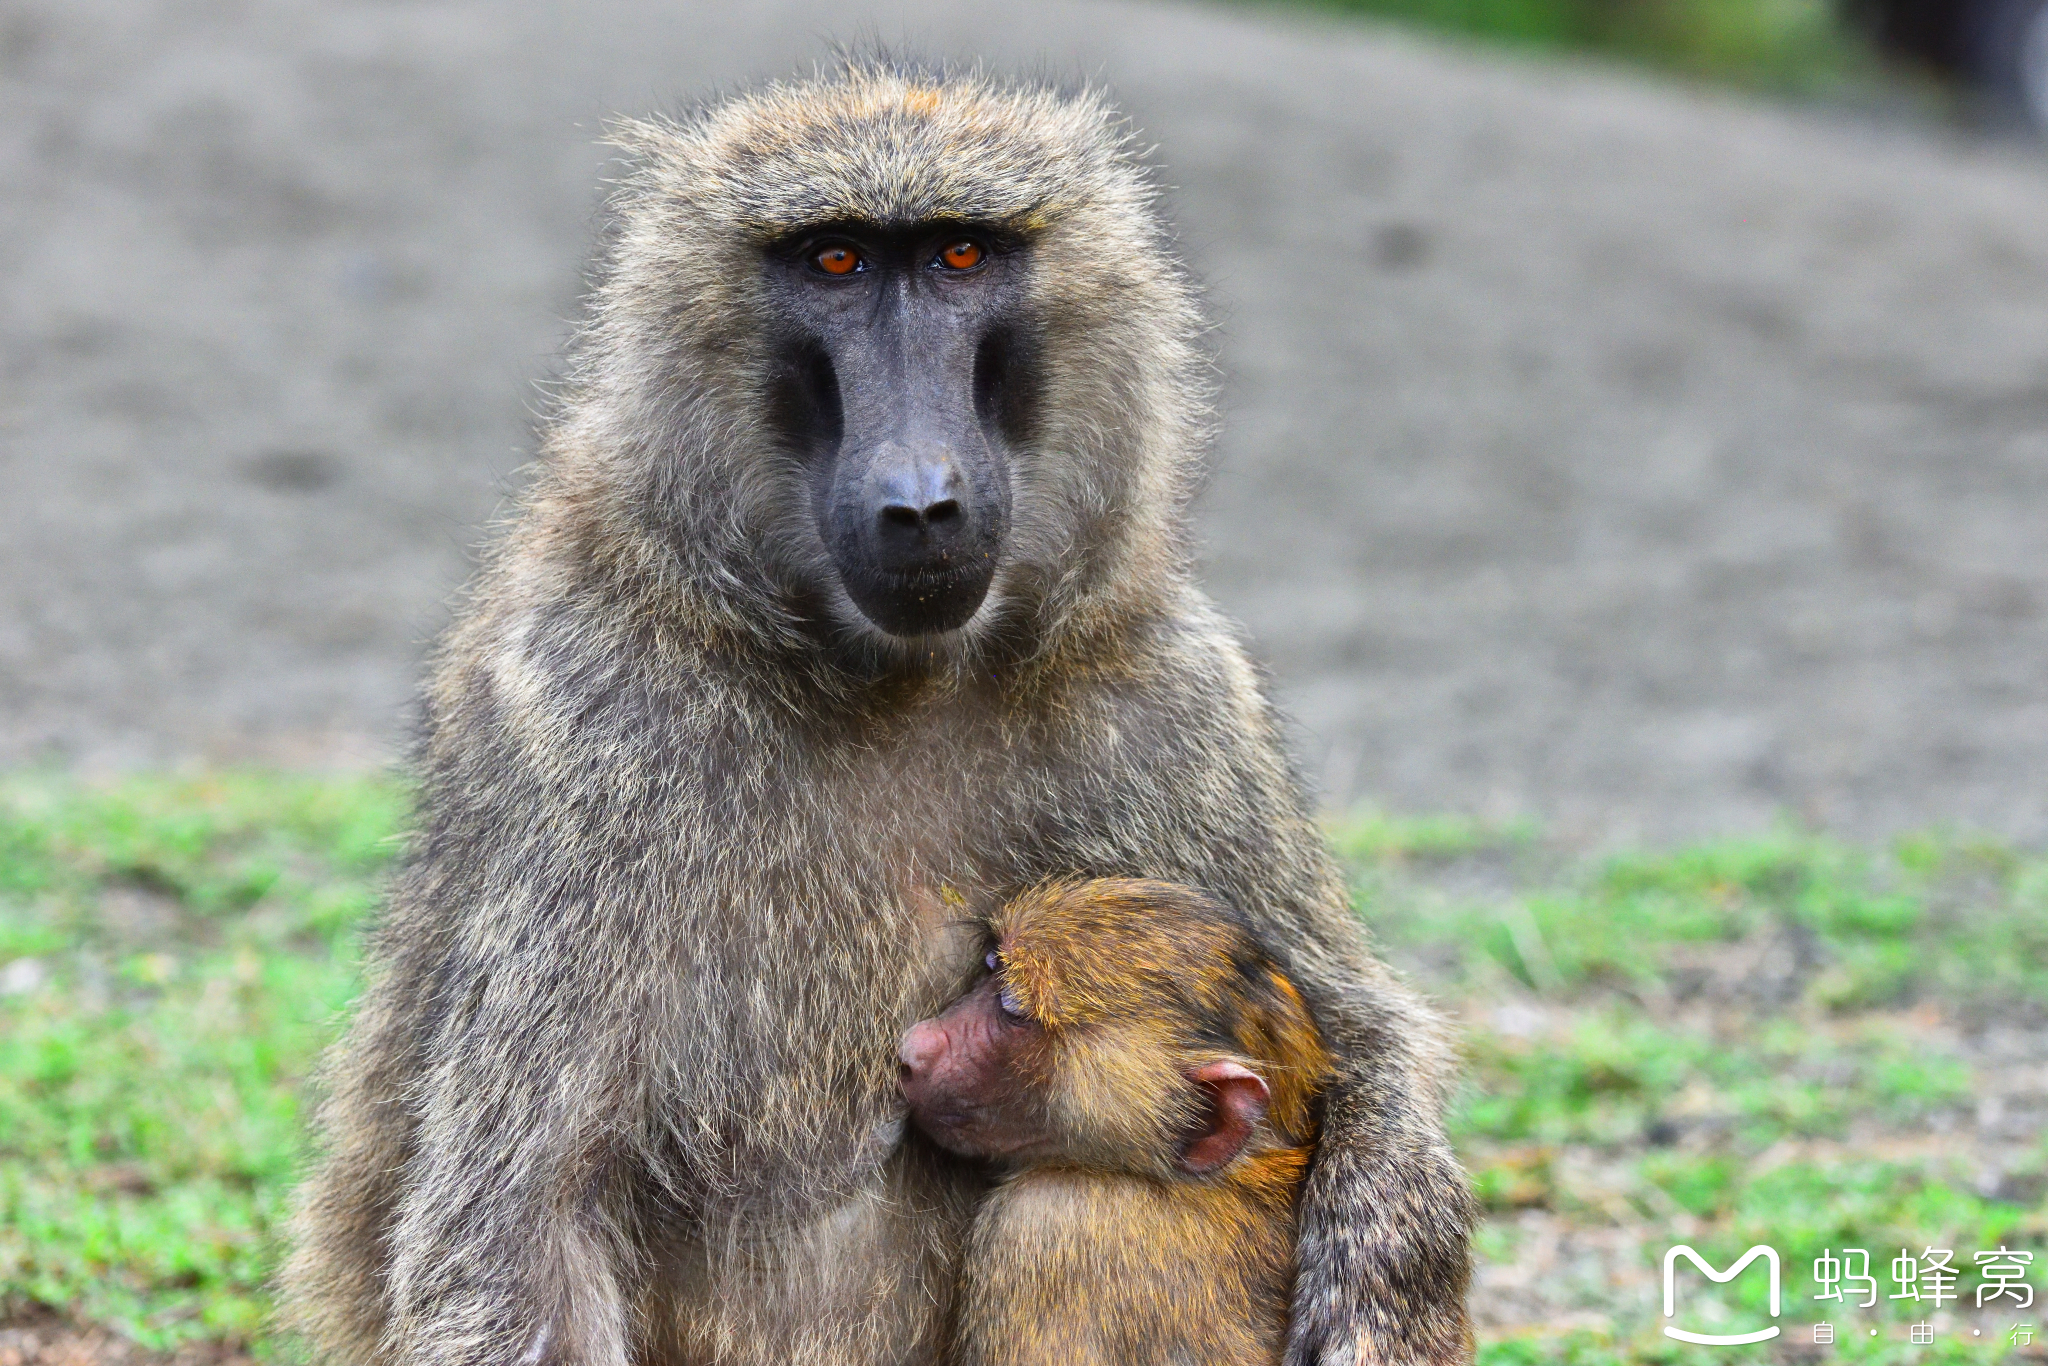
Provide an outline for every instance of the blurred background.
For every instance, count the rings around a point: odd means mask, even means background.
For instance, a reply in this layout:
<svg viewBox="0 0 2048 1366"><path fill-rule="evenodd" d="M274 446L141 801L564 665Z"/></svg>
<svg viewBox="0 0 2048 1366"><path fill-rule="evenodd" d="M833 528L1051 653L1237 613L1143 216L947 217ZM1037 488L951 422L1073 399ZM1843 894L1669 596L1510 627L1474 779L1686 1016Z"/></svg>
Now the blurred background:
<svg viewBox="0 0 2048 1366"><path fill-rule="evenodd" d="M2039 683L2048 645L2048 158L2017 130L2042 104L2048 25L2032 0L1360 0L1354 4L687 5L668 0L470 4L436 0L9 0L0 15L0 442L0 763L113 769L201 760L325 766L381 763L404 733L419 659L531 447L532 417L574 316L608 166L607 115L683 106L726 84L789 73L860 37L1111 87L1156 149L1186 253L1208 286L1225 389L1224 433L1202 515L1212 589L1248 627L1300 726L1304 762L1333 805L1542 819L1553 832L1598 842L1762 827L1780 817L1867 836L1941 820L2027 838L2048 834L2048 700Z"/></svg>
<svg viewBox="0 0 2048 1366"><path fill-rule="evenodd" d="M265 1318L285 1196L302 1156L306 1075L356 985L356 944L407 820L400 754L421 659L532 452L534 418L576 315L611 162L602 123L807 68L848 39L1109 87L1141 128L1215 321L1224 429L1200 514L1209 583L1270 668L1366 916L1388 954L1460 1018L1472 1067L1453 1131L1488 1209L1476 1301L1486 1362L1679 1362L1656 1331L1657 1257L1684 1238L1718 1259L1770 1240L1788 1264L1786 1361L2034 1361L2005 1319L1934 1304L1941 1344L1904 1352L1909 1303L1846 1319L1839 1349L1811 1345L1805 1267L1825 1248L2031 1248L2048 1283L2048 149L2048 0L1377 0L1014 4L473 0L0 0L0 1020L0 1366L289 1357ZM1697 1308L1732 1324L1760 1303L1738 1287Z"/></svg>

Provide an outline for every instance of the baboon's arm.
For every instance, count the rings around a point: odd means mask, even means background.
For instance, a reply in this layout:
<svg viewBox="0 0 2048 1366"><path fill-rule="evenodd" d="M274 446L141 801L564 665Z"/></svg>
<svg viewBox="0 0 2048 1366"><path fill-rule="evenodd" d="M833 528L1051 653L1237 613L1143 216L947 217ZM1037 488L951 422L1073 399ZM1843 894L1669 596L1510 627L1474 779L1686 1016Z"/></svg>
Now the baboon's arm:
<svg viewBox="0 0 2048 1366"><path fill-rule="evenodd" d="M1301 1205L1294 1312L1285 1366L1447 1366L1471 1361L1472 1345L1465 1303L1472 1198L1443 1134L1434 1099L1438 1080L1410 1045L1417 1026L1412 1004L1392 981L1355 981L1320 1001L1323 1028L1340 1059L1340 1078L1326 1093L1323 1131Z"/></svg>
<svg viewBox="0 0 2048 1366"><path fill-rule="evenodd" d="M610 983L564 939L544 928L484 959L449 990L459 1001L437 1032L419 1094L419 1130L391 1243L387 1360L407 1366L625 1366L629 1354L622 1268L629 1264L624 1213L610 1195L617 1185L620 1138L632 1130L636 1097L624 1042L636 1036L611 994L629 974L613 971Z"/></svg>
<svg viewBox="0 0 2048 1366"><path fill-rule="evenodd" d="M1337 1078L1325 1092L1322 1132L1301 1205L1294 1310L1286 1366L1451 1366L1471 1360L1466 1296L1472 1199L1443 1132L1442 1108L1456 1062L1443 1023L1372 955L1322 831L1285 759L1279 724L1251 681L1251 668L1227 646L1187 667L1156 694L1212 700L1179 703L1181 721L1156 728L1159 762L1145 785L1164 794L1179 831L1172 847L1143 855L1143 862L1231 900L1258 921L1262 935L1306 998L1338 1065ZM1133 823L1107 806L1100 815L1107 829Z"/></svg>

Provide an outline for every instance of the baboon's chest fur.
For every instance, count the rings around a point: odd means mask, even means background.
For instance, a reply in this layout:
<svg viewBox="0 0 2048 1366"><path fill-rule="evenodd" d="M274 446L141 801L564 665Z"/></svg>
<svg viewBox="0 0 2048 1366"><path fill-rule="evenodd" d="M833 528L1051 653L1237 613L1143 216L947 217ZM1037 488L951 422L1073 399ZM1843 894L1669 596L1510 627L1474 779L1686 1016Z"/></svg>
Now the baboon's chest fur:
<svg viewBox="0 0 2048 1366"><path fill-rule="evenodd" d="M799 714L776 726L771 708L724 693L711 670L670 668L657 678L589 680L549 668L531 633L515 633L524 656L478 676L464 706L492 714L512 752L542 752L531 736L549 737L548 766L509 786L500 768L490 802L454 822L499 845L529 819L530 858L495 862L506 875L567 852L594 870L554 908L565 952L635 950L617 971L638 977L652 1130L637 1138L702 1204L754 1208L801 1190L804 1208L862 1185L888 1150L901 1107L894 1080L900 1031L961 991L981 958L975 915L1049 874L1153 873L1200 882L1216 850L1199 837L1205 813L1233 799L1223 743L1202 741L1239 700L1213 692L1187 660L1149 657L1145 675L1065 683L1056 696L1020 694L997 681L948 683L846 724ZM565 747L551 721L574 716L578 739ZM620 753L660 760L643 769L618 764ZM465 934L491 938L487 910Z"/></svg>

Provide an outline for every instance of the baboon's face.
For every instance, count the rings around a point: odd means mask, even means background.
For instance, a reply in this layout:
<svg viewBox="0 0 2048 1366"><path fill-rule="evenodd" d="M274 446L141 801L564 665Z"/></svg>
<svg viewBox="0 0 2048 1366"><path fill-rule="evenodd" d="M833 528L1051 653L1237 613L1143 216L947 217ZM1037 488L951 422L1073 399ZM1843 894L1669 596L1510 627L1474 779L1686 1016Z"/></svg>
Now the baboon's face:
<svg viewBox="0 0 2048 1366"><path fill-rule="evenodd" d="M1235 1160L1266 1113L1268 1094L1264 1081L1234 1060L1190 1057L1198 1032L1195 1022L1163 1001L1146 1002L1135 980L1113 1008L1091 1008L1087 1018L1056 1023L1041 1017L1010 980L1002 954L1016 954L1014 941L987 957L991 975L936 1017L912 1025L899 1049L899 1087L917 1127L946 1151L1017 1167L1056 1162L1161 1175L1210 1173Z"/></svg>
<svg viewBox="0 0 2048 1366"><path fill-rule="evenodd" d="M1031 416L1030 348L1022 314L1030 253L1022 242L958 222L890 228L847 222L784 242L768 256L769 296L777 317L777 373L771 409L782 439L804 464L814 524L849 600L871 623L895 637L955 631L976 615L1004 553L1011 520L1012 452L1022 444Z"/></svg>
<svg viewBox="0 0 2048 1366"><path fill-rule="evenodd" d="M1018 1162L1046 1159L1060 1154L1062 1137L1051 1123L1045 1095L1052 1085L1053 1061L1045 1029L1013 1000L1000 977L993 974L938 1016L913 1025L903 1038L899 1053L899 1086L915 1124L944 1149L963 1156Z"/></svg>

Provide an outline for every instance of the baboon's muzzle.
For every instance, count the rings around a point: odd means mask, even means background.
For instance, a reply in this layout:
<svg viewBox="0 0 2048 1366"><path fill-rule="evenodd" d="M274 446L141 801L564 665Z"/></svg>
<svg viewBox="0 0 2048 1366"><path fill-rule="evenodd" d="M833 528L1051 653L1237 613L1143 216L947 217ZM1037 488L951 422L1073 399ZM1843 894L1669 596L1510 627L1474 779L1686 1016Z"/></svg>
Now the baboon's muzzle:
<svg viewBox="0 0 2048 1366"><path fill-rule="evenodd" d="M979 319L900 296L884 301L864 327L841 331L826 343L839 401L840 439L818 506L820 530L851 601L876 626L899 637L945 632L966 625L985 599L1002 551L1009 520L1009 472L984 394L989 382Z"/></svg>

